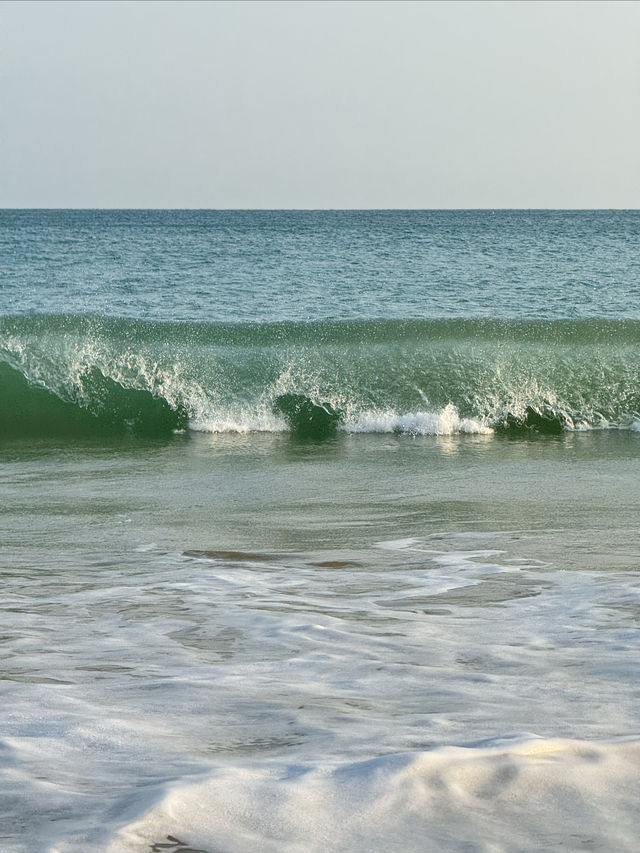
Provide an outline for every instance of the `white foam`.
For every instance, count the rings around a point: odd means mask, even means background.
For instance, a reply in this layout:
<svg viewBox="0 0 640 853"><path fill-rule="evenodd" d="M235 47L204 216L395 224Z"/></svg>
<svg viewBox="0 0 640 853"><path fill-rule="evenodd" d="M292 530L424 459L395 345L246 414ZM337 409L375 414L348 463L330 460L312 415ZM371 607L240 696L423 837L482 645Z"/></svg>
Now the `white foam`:
<svg viewBox="0 0 640 853"><path fill-rule="evenodd" d="M399 851L514 851L546 849L578 850L583 848L635 852L640 844L640 824L637 820L637 806L640 796L640 741L608 744L572 740L536 739L509 746L470 748L448 747L420 753L386 755L367 761L334 766L299 767L267 763L215 768L209 776L197 782L168 786L158 803L117 832L104 849L109 853L141 852L171 836L191 846L228 853L303 853Z"/></svg>
<svg viewBox="0 0 640 853"><path fill-rule="evenodd" d="M210 403L206 408L202 407L198 414L190 420L190 428L195 431L213 433L229 433L246 434L254 432L279 433L287 431L288 427L284 419L272 413L269 409L261 408L216 409Z"/></svg>
<svg viewBox="0 0 640 853"><path fill-rule="evenodd" d="M341 431L352 433L405 433L411 435L447 436L461 434L473 434L490 435L494 430L481 420L468 418L461 418L455 406L449 404L440 411L428 412L400 413L394 410L370 410L348 414L340 427ZM191 409L196 412L190 422L191 430L216 433L286 432L289 428L284 417L274 414L269 403L262 401L255 406L216 407L213 402L202 399Z"/></svg>
<svg viewBox="0 0 640 853"><path fill-rule="evenodd" d="M419 544L421 540L414 538L404 538L406 539L387 540L376 543L376 547L387 550L400 550L409 549L413 546Z"/></svg>
<svg viewBox="0 0 640 853"><path fill-rule="evenodd" d="M432 533L424 537L389 537L383 549L280 555L266 560L202 559L147 548L159 531L153 527L130 557L117 552L113 565L77 566L69 577L67 558L37 574L6 573L4 620L7 656L0 793L15 840L24 826L25 847L2 847L9 853L130 853L148 851L171 835L209 853L367 851L572 849L576 836L585 847L636 851L639 830L629 826L639 777L636 745L603 743L620 736L638 737L637 690L633 675L639 653L633 619L640 596L637 579L629 572L564 570L564 562L541 571L534 539L510 533ZM581 738L578 747L555 737ZM530 743L532 731L545 738ZM498 735L490 746L479 740Z"/></svg>
<svg viewBox="0 0 640 853"><path fill-rule="evenodd" d="M344 427L348 432L363 433L395 433L400 432L417 435L429 435L444 436L464 433L473 434L491 434L494 430L479 419L461 418L456 407L452 404L448 404L442 410L433 412L423 411L401 414L392 410L382 411L368 411L347 419Z"/></svg>

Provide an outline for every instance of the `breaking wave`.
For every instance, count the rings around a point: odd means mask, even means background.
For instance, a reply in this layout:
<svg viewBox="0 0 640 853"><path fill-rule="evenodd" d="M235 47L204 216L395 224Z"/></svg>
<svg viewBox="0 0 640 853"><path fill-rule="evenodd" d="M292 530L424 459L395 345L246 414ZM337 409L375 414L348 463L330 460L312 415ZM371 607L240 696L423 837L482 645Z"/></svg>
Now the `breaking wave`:
<svg viewBox="0 0 640 853"><path fill-rule="evenodd" d="M514 436L560 433L569 429L640 429L640 322L603 320L555 321L423 320L252 324L148 322L83 315L30 315L0 318L0 436L132 433L156 437L187 429L209 432L290 431L304 437L319 438L341 431L443 435L496 432Z"/></svg>

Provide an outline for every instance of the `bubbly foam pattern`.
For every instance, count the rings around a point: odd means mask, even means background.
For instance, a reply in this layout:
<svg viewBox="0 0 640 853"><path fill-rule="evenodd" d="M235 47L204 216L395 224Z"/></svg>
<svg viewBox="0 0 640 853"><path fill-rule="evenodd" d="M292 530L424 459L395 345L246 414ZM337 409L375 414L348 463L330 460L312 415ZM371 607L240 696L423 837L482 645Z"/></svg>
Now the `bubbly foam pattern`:
<svg viewBox="0 0 640 853"><path fill-rule="evenodd" d="M384 851L498 851L599 849L636 852L640 836L637 820L637 805L640 794L640 742L597 744L578 741L540 739L505 747L445 748L414 754L396 754L333 768L261 765L215 769L209 777L195 783L170 786L162 798L139 819L122 828L106 847L109 853L149 850L149 841L166 841L169 835L212 853L292 853Z"/></svg>

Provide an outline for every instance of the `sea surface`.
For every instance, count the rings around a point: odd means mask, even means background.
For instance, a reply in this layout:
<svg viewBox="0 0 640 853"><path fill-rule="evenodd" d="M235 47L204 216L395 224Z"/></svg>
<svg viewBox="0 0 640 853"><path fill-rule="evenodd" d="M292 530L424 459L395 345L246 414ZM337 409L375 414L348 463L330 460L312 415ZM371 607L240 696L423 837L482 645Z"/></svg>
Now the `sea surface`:
<svg viewBox="0 0 640 853"><path fill-rule="evenodd" d="M580 850L637 853L640 836L640 211L232 211L0 210L0 849L5 853L450 853Z"/></svg>

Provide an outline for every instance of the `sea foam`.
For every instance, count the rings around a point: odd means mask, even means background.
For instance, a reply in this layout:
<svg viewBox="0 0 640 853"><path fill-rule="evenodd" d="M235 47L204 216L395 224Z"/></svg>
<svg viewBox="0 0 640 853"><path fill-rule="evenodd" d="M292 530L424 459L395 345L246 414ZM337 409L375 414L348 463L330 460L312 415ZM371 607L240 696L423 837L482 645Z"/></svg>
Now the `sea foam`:
<svg viewBox="0 0 640 853"><path fill-rule="evenodd" d="M473 434L491 434L494 430L479 419L460 417L457 409L453 404L449 404L439 411L419 411L403 414L392 410L382 411L368 411L346 421L344 427L347 431L357 433L405 433L417 435L430 435L443 436L466 433Z"/></svg>
<svg viewBox="0 0 640 853"><path fill-rule="evenodd" d="M157 803L121 828L104 848L110 853L156 849L178 851L188 846L212 853L327 853L375 853L385 851L513 851L551 849L597 849L635 852L640 842L636 805L640 796L640 742L596 743L575 740L535 739L515 744L468 747L446 747L427 752L385 755L366 761L332 766L293 766L259 763L217 767L203 780L168 785Z"/></svg>

